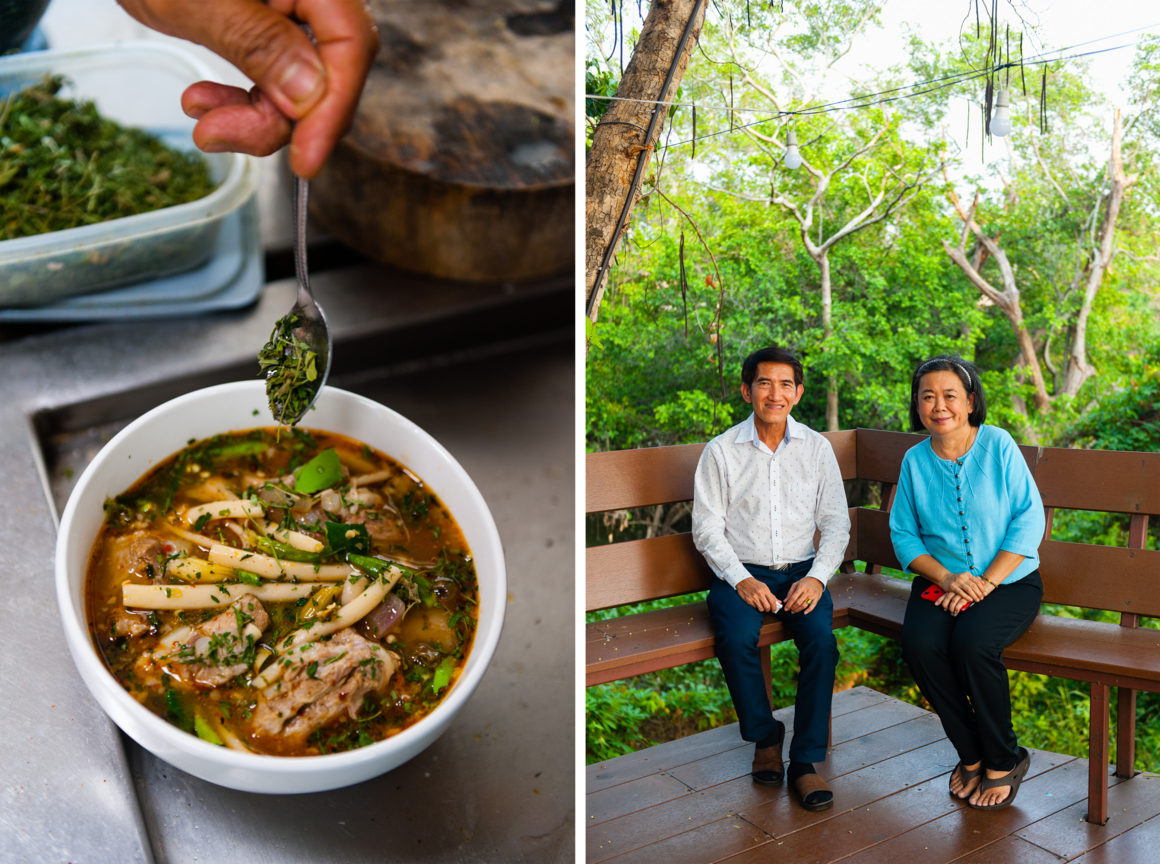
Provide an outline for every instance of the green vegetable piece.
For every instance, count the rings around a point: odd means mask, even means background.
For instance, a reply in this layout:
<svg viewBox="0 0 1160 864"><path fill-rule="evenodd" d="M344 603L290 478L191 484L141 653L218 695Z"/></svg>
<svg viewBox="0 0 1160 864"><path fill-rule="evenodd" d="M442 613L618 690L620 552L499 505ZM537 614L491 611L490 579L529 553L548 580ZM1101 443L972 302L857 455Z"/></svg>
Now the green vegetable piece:
<svg viewBox="0 0 1160 864"><path fill-rule="evenodd" d="M166 713L168 718L172 723L185 731L194 732L194 722L185 700L177 689L170 688L165 690Z"/></svg>
<svg viewBox="0 0 1160 864"><path fill-rule="evenodd" d="M195 731L199 738L208 742L219 746L223 746L223 742L213 729L209 723L201 714L196 714L194 721Z"/></svg>
<svg viewBox="0 0 1160 864"><path fill-rule="evenodd" d="M432 590L430 580L416 573L413 577L419 592L420 599L425 606L432 607L436 605L437 599Z"/></svg>
<svg viewBox="0 0 1160 864"><path fill-rule="evenodd" d="M244 571L238 571L238 578L243 582L250 585L257 586L261 585L261 579L255 574Z"/></svg>
<svg viewBox="0 0 1160 864"><path fill-rule="evenodd" d="M314 563L321 561L323 557L329 551L325 549L320 552L309 552L267 537L258 537L255 542L262 551L280 560L293 562Z"/></svg>
<svg viewBox="0 0 1160 864"><path fill-rule="evenodd" d="M329 448L316 456L298 470L295 481L295 491L302 494L312 494L331 487L341 480L341 465L336 452L333 448Z"/></svg>
<svg viewBox="0 0 1160 864"><path fill-rule="evenodd" d="M211 520L211 513L204 513L196 520L192 526L195 532L200 532L206 525Z"/></svg>
<svg viewBox="0 0 1160 864"><path fill-rule="evenodd" d="M377 577L382 575L392 566L398 566L389 561L363 555L351 553L347 555L347 562L360 570ZM408 572L405 568L399 567L400 570L405 576Z"/></svg>
<svg viewBox="0 0 1160 864"><path fill-rule="evenodd" d="M438 693L442 690L447 687L450 681L455 662L453 657L448 656L443 658L436 670L431 685L433 692Z"/></svg>
<svg viewBox="0 0 1160 864"><path fill-rule="evenodd" d="M265 451L270 445L262 441L243 441L223 446L214 453L215 457L221 459L228 459L260 453Z"/></svg>
<svg viewBox="0 0 1160 864"><path fill-rule="evenodd" d="M361 555L370 552L370 538L365 526L361 524L349 524L338 522L327 522L325 526L328 545L332 554L353 553ZM347 537L352 531L355 536Z"/></svg>

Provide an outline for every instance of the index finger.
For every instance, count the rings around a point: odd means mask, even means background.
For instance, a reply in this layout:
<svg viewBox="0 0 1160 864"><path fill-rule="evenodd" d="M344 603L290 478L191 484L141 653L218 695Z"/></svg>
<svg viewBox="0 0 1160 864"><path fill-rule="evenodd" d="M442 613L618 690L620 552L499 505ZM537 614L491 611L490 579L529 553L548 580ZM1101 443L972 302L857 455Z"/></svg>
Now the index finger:
<svg viewBox="0 0 1160 864"><path fill-rule="evenodd" d="M289 156L292 170L301 177L311 178L318 172L338 141L350 128L365 80L380 46L377 27L363 0L272 0L271 7L287 15L292 14L310 26L326 72L326 90L321 100L302 117L292 135Z"/></svg>

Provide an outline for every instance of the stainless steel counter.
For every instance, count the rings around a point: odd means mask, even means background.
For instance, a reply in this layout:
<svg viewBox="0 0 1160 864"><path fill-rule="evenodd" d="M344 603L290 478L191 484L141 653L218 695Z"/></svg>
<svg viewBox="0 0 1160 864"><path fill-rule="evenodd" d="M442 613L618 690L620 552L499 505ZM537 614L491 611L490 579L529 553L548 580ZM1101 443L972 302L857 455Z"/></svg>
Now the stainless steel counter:
<svg viewBox="0 0 1160 864"><path fill-rule="evenodd" d="M574 853L573 373L571 280L485 289L426 281L375 266L322 272L312 280L337 337L332 383L389 405L417 422L447 446L474 479L495 516L507 558L511 597L503 639L482 685L447 734L423 754L390 774L348 789L302 796L262 796L221 789L168 766L121 735L91 698L77 675L63 640L53 581L54 520L80 470L117 429L152 406L193 388L256 375L255 352L293 301L293 282L274 282L254 309L192 320L0 331L0 712L0 862L190 862L571 861Z"/></svg>

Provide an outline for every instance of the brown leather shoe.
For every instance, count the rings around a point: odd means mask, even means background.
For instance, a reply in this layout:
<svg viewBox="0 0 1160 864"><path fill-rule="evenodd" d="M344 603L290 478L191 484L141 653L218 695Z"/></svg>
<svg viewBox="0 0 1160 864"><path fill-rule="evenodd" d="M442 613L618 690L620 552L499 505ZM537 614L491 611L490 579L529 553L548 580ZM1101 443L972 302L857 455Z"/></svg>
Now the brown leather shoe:
<svg viewBox="0 0 1160 864"><path fill-rule="evenodd" d="M792 784L796 795L803 808L812 811L818 811L826 809L833 805L834 799L832 791L826 782L819 774L808 774L800 777ZM816 793L828 793L828 797L824 794L813 794Z"/></svg>
<svg viewBox="0 0 1160 864"><path fill-rule="evenodd" d="M779 720L779 739L776 745L765 748L755 748L751 774L753 780L757 783L771 786L780 784L784 776L784 770L782 754L782 747L785 735L785 725Z"/></svg>

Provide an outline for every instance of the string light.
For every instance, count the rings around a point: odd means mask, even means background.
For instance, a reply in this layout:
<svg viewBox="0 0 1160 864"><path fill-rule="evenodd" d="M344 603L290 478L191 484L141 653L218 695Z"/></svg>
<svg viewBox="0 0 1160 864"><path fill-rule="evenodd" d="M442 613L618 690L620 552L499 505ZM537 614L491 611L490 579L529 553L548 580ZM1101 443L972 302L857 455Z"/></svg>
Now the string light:
<svg viewBox="0 0 1160 864"><path fill-rule="evenodd" d="M1010 94L1008 90L1003 89L998 92L995 111L989 125L989 130L992 135L998 137L1005 137L1011 132L1010 109Z"/></svg>
<svg viewBox="0 0 1160 864"><path fill-rule="evenodd" d="M798 146L795 130L791 127L787 132L786 141L786 150L784 158L784 164L787 169L795 170L801 166L802 160Z"/></svg>

